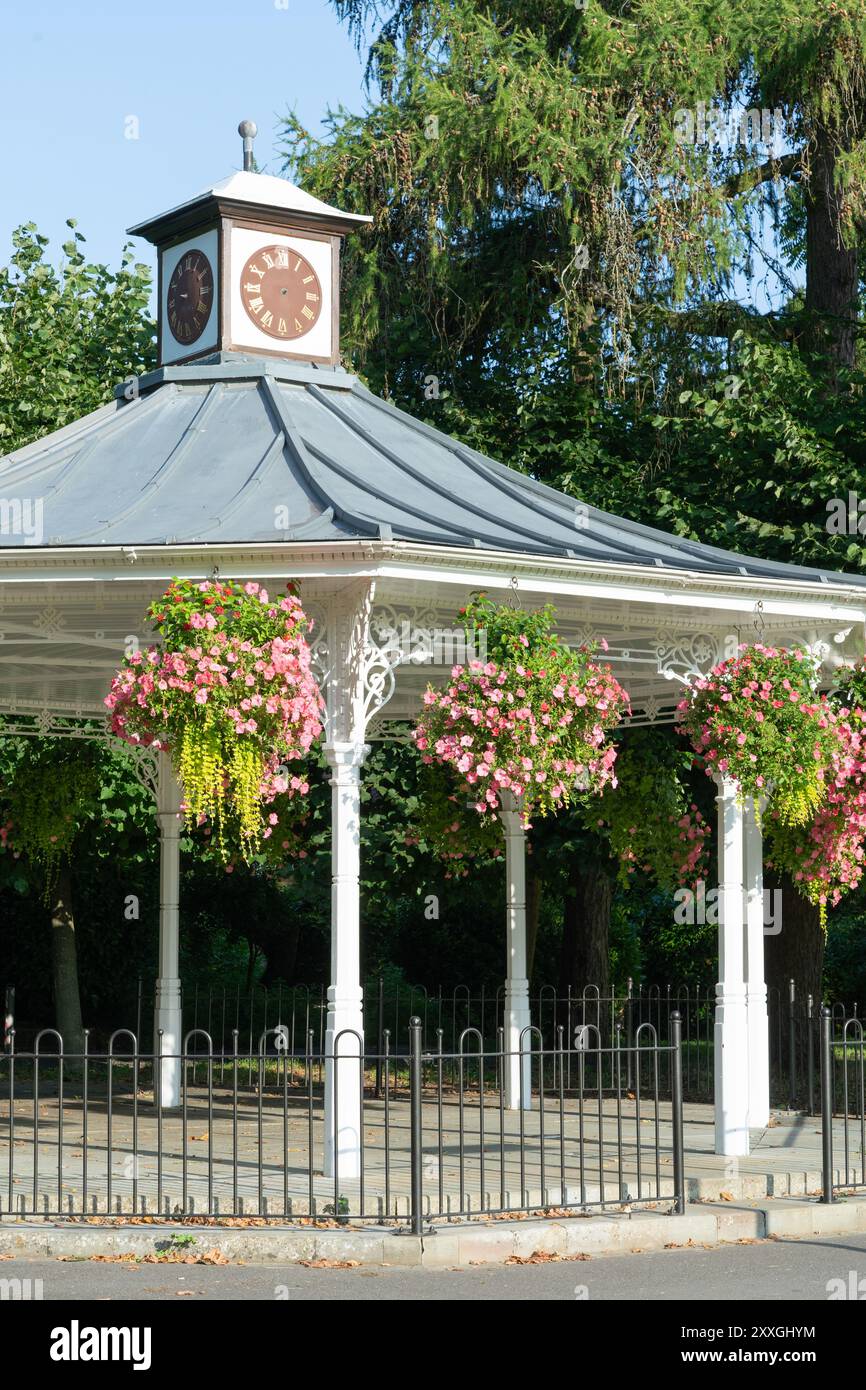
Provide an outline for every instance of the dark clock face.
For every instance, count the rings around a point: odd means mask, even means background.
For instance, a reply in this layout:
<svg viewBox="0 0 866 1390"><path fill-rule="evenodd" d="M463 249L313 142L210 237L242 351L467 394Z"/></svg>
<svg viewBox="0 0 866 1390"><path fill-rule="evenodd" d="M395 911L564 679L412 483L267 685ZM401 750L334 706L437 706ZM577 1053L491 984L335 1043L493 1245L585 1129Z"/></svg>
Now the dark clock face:
<svg viewBox="0 0 866 1390"><path fill-rule="evenodd" d="M197 247L184 252L173 271L168 287L166 304L168 325L175 340L182 345L190 345L200 338L208 322L213 307L214 289L213 271L206 255Z"/></svg>
<svg viewBox="0 0 866 1390"><path fill-rule="evenodd" d="M318 320L322 305L321 285L315 272L307 260L289 246L267 245L257 250L247 261L242 271L240 284L242 301L248 317L268 336L283 341L296 339L307 333Z"/></svg>

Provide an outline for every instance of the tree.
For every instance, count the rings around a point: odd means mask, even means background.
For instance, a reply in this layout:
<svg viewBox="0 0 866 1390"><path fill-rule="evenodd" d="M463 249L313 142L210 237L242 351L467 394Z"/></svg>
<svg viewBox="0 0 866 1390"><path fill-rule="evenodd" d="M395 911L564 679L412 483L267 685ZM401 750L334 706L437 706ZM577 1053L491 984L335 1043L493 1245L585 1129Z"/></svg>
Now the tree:
<svg viewBox="0 0 866 1390"><path fill-rule="evenodd" d="M860 564L860 545L826 532L826 504L862 466L862 377L854 371L860 283L856 256L866 173L861 115L865 12L863 0L844 7L808 0L704 7L691 0L646 0L630 6L511 0L505 5L472 0L400 1L387 12L368 56L372 102L364 114L333 113L329 137L318 142L291 116L283 128L287 170L323 197L374 214L373 227L348 241L345 262L344 347L371 384L478 447L597 505L737 549L839 567ZM382 9L370 0L333 0L360 40ZM769 275L778 286L767 311L741 303L743 282L753 301ZM701 446L688 447L697 420Z"/></svg>
<svg viewBox="0 0 866 1390"><path fill-rule="evenodd" d="M0 451L9 452L67 424L110 400L114 386L129 375L142 373L155 365L154 326L147 313L151 277L147 266L132 262L132 247L124 246L118 271L87 262L83 250L84 238L70 219L71 238L62 246L64 259L58 269L47 261L48 241L31 222L13 232L13 250L9 265L0 270Z"/></svg>
<svg viewBox="0 0 866 1390"><path fill-rule="evenodd" d="M83 1052L83 1030L71 861L86 842L88 854L127 863L149 856L148 833L153 830L147 794L132 777L129 756L98 743L79 739L27 739L2 741L3 884L20 893L37 895L49 913L55 1022L68 1054Z"/></svg>

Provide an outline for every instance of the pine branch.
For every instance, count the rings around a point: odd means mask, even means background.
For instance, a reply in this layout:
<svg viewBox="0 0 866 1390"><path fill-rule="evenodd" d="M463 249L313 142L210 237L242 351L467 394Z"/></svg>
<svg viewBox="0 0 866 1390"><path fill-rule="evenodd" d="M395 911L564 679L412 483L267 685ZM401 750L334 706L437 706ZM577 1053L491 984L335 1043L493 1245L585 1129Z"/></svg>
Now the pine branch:
<svg viewBox="0 0 866 1390"><path fill-rule="evenodd" d="M731 199L751 191L765 183L781 178L793 177L799 171L802 163L802 153L794 152L775 159L770 159L763 164L754 168L744 170L726 180L721 186L721 190L725 197Z"/></svg>

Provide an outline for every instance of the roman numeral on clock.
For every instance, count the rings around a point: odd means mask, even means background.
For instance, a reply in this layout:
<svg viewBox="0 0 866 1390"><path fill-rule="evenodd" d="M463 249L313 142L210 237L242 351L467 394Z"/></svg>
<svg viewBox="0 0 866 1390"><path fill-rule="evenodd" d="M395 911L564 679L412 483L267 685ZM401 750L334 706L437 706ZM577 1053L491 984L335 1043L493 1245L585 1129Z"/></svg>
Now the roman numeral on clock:
<svg viewBox="0 0 866 1390"><path fill-rule="evenodd" d="M314 269L304 256L282 244L259 246L243 266L238 280L241 301L247 316L261 333L284 342L309 335L322 310L322 289Z"/></svg>

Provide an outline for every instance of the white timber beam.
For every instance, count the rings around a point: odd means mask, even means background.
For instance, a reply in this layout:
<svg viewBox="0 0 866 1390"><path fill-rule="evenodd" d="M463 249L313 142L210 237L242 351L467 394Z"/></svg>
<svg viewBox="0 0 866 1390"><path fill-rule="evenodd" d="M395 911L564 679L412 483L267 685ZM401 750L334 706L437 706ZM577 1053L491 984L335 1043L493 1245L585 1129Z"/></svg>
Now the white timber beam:
<svg viewBox="0 0 866 1390"><path fill-rule="evenodd" d="M160 883L158 976L156 982L154 1024L154 1055L159 1058L159 1072L155 1098L163 1108L178 1107L181 1099L182 1003L179 973L179 911L181 808L182 792L167 754L161 751L158 755L156 815L160 834L159 849Z"/></svg>
<svg viewBox="0 0 866 1390"><path fill-rule="evenodd" d="M531 1105L532 1034L528 1032L531 1022L527 968L525 836L521 811L512 792L505 790L500 792L500 817L505 835L506 859L506 973L504 999L505 1056L503 1060L505 1103L507 1109L530 1109Z"/></svg>
<svg viewBox="0 0 866 1390"><path fill-rule="evenodd" d="M715 1153L741 1157L749 1153L749 1080L746 990L744 974L743 831L743 809L738 800L737 786L730 779L722 778L718 783L719 945L719 979L716 986L714 1038Z"/></svg>

